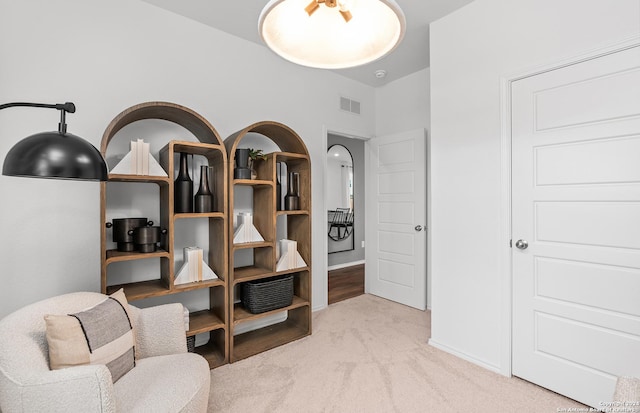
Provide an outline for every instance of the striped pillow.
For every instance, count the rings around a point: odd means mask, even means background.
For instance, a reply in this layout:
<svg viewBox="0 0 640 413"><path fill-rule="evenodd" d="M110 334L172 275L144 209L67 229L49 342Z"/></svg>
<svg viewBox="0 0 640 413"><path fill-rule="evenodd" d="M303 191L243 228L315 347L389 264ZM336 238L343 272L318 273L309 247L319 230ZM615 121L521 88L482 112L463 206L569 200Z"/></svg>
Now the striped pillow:
<svg viewBox="0 0 640 413"><path fill-rule="evenodd" d="M87 364L105 364L111 372L113 382L115 382L135 366L135 344L132 326L127 311L128 303L122 289L93 307L77 313L66 315L45 315L46 334L49 350L50 367L52 370Z"/></svg>

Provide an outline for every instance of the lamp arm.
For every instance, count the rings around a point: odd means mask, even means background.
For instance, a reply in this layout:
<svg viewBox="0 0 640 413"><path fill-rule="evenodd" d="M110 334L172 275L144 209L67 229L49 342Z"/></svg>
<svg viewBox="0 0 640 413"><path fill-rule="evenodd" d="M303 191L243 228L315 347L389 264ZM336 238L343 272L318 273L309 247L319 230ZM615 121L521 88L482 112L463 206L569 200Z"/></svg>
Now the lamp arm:
<svg viewBox="0 0 640 413"><path fill-rule="evenodd" d="M75 113L75 105L71 102L67 102L63 104L59 103L57 104L44 104L40 103L20 102L11 102L13 103L0 104L0 110L12 107L31 107L50 108L54 109L61 110L71 113Z"/></svg>
<svg viewBox="0 0 640 413"><path fill-rule="evenodd" d="M52 104L33 103L27 102L11 102L13 103L0 104L0 110L12 107L28 107L49 108L59 110L61 111L61 119L59 125L58 131L63 134L66 134L67 127L65 119L66 112L75 113L76 109L75 105L71 102Z"/></svg>

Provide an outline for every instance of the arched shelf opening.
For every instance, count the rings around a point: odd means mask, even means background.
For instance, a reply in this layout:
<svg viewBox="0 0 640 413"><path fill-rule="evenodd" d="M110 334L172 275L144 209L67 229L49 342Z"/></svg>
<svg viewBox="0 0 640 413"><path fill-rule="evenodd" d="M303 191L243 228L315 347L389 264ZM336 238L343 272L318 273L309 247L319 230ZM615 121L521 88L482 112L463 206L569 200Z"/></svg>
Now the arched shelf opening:
<svg viewBox="0 0 640 413"><path fill-rule="evenodd" d="M157 101L155 102L147 102L138 104L124 110L112 120L104 132L101 143L101 152L105 154L110 141L121 129L130 124L141 120L156 119L169 121L178 124L191 132L200 142L212 144L222 145L222 139L214 127L203 117L194 111L184 106L168 102Z"/></svg>

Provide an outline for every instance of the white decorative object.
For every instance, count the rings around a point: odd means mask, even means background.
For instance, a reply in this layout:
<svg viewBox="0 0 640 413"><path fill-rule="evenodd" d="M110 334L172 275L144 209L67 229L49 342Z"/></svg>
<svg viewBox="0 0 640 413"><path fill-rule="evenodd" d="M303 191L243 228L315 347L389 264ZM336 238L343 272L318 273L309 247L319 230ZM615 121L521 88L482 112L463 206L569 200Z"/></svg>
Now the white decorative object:
<svg viewBox="0 0 640 413"><path fill-rule="evenodd" d="M306 262L303 259L297 249L297 241L290 240L286 239L282 239L280 242L280 253L281 255L277 263L276 271L282 271L290 269L298 268L307 266Z"/></svg>
<svg viewBox="0 0 640 413"><path fill-rule="evenodd" d="M199 282L218 278L214 272L204 261L202 248L196 247L185 247L183 251L184 255L184 263L178 272L173 283L176 285L188 283Z"/></svg>
<svg viewBox="0 0 640 413"><path fill-rule="evenodd" d="M157 176L168 176L168 175L149 152L149 143L145 143L141 138L136 141L131 141L131 151L112 169L110 173L115 174L134 175Z"/></svg>
<svg viewBox="0 0 640 413"><path fill-rule="evenodd" d="M185 331L189 331L189 321L190 315L189 311L187 307L183 305L183 317L184 321Z"/></svg>
<svg viewBox="0 0 640 413"><path fill-rule="evenodd" d="M253 242L261 242L265 240L258 231L253 224L253 217L251 213L240 213L237 218L238 224L234 234L234 244Z"/></svg>

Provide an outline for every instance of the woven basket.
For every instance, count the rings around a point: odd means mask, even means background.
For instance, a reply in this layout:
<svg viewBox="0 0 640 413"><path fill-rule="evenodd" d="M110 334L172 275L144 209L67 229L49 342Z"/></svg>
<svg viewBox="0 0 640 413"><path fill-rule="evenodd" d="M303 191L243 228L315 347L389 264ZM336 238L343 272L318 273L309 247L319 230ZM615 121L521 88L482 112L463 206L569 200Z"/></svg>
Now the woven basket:
<svg viewBox="0 0 640 413"><path fill-rule="evenodd" d="M286 275L284 276L271 277L263 280L249 281L242 284L241 300L243 305L250 313L257 314L285 307L291 305L293 298L293 275Z"/></svg>
<svg viewBox="0 0 640 413"><path fill-rule="evenodd" d="M187 346L188 352L193 353L195 350L195 336L188 336L187 339Z"/></svg>

